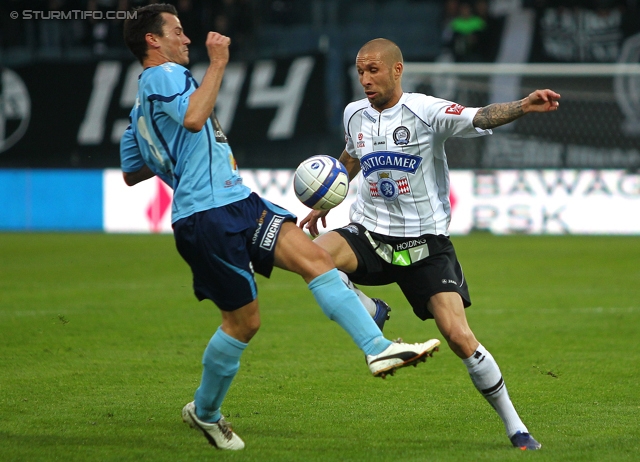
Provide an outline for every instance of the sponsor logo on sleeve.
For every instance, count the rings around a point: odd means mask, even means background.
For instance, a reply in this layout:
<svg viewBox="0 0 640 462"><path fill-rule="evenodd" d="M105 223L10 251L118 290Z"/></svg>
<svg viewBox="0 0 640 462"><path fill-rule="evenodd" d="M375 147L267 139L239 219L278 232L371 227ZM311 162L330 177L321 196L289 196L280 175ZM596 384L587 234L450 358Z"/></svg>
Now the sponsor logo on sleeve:
<svg viewBox="0 0 640 462"><path fill-rule="evenodd" d="M455 103L445 109L445 113L455 115L460 115L465 108L466 107L459 104Z"/></svg>

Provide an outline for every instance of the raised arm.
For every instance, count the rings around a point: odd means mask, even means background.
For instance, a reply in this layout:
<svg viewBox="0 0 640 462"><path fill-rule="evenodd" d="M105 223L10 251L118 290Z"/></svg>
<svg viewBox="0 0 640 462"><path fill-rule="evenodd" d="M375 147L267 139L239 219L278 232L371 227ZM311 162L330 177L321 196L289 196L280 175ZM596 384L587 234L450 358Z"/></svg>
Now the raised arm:
<svg viewBox="0 0 640 462"><path fill-rule="evenodd" d="M186 129L192 132L197 132L201 130L213 111L220 88L225 69L229 59L229 52L230 38L215 32L209 32L206 41L206 46L210 62L208 67L198 89L191 94L189 98L189 104L184 119L183 124Z"/></svg>
<svg viewBox="0 0 640 462"><path fill-rule="evenodd" d="M531 112L549 112L557 110L559 106L558 99L560 99L560 94L548 89L536 90L526 97L520 100L506 103L496 103L480 108L473 119L474 126L483 129L491 129L511 122Z"/></svg>

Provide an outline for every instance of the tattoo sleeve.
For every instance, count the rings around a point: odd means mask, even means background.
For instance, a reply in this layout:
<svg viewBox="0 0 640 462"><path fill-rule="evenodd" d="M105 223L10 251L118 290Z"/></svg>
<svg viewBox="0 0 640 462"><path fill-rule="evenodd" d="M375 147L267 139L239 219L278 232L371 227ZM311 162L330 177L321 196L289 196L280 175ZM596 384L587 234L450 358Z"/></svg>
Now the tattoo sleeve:
<svg viewBox="0 0 640 462"><path fill-rule="evenodd" d="M523 102L523 100L506 103L496 103L480 108L474 117L473 122L474 126L483 129L491 129L506 124L515 120L524 115L524 111L522 107Z"/></svg>

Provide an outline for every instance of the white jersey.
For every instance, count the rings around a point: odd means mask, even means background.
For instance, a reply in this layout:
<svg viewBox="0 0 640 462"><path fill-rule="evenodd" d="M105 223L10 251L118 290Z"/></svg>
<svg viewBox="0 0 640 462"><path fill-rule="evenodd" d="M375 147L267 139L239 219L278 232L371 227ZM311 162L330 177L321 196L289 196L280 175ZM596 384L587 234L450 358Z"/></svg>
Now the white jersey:
<svg viewBox="0 0 640 462"><path fill-rule="evenodd" d="M425 234L448 234L451 212L449 197L449 174L444 144L449 137L473 137L492 133L492 131L475 128L472 121L479 108L467 108L452 102L417 93L404 93L396 105L379 113L370 104L366 98L349 104L344 110L344 121L347 153L360 161L362 175L355 203L351 207L351 221L359 223L370 231L385 235L399 237L415 237Z"/></svg>

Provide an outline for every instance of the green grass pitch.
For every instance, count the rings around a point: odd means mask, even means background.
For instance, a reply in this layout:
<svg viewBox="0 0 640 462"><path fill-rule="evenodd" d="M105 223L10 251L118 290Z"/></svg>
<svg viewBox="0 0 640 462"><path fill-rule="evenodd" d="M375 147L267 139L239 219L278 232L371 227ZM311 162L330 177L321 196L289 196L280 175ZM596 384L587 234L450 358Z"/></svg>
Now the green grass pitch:
<svg viewBox="0 0 640 462"><path fill-rule="evenodd" d="M371 378L361 353L338 325L325 319L300 277L276 269L271 279L258 278L263 326L243 356L240 370L222 409L248 447L239 453L217 451L181 421L180 410L191 399L200 377L202 351L221 320L217 308L209 302L198 303L192 294L190 273L168 235L41 234L0 234L0 461L190 461L213 460L258 461L610 461L639 460L640 445L640 237L604 236L496 236L481 234L453 237L475 304L466 312L476 336L498 360L515 406L536 438L543 444L542 451L527 453L511 448L499 418L472 385L460 360L444 345L426 364L402 370L385 380ZM439 336L433 321L423 322L414 317L398 288L391 286L365 289L370 295L384 298L394 308L384 334L411 342Z"/></svg>

